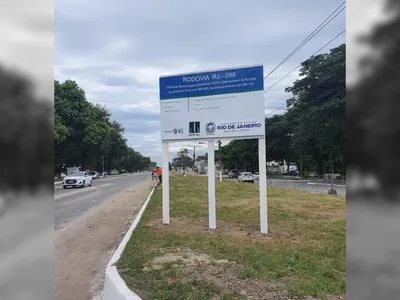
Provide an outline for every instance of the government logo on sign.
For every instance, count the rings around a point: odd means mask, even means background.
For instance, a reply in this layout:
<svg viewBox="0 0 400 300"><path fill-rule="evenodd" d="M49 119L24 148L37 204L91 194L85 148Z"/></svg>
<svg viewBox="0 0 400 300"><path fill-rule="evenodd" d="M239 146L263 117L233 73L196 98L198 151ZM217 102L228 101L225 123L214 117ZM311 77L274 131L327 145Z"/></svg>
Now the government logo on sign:
<svg viewBox="0 0 400 300"><path fill-rule="evenodd" d="M194 121L196 122L189 122L189 136L200 136L200 122L198 121Z"/></svg>
<svg viewBox="0 0 400 300"><path fill-rule="evenodd" d="M216 129L216 125L215 123L210 121L211 122L206 123L205 130L207 135L213 135L215 133Z"/></svg>
<svg viewBox="0 0 400 300"><path fill-rule="evenodd" d="M173 131L173 132L175 135L179 134L183 134L183 129L181 128L177 128L179 129L175 128Z"/></svg>

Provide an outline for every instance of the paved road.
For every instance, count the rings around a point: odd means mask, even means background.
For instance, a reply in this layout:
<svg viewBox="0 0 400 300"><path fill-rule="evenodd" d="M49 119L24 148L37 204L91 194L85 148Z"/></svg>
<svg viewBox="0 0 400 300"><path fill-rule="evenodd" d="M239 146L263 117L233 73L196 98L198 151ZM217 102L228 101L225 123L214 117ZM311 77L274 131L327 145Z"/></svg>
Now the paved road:
<svg viewBox="0 0 400 300"><path fill-rule="evenodd" d="M72 189L72 188L65 189L60 185L55 185L54 190L55 211L54 218L54 223L55 229L60 229L67 223L73 220L89 210L114 196L125 189L150 177L151 173L136 173L132 175L118 176L112 176L95 180L93 181L93 185L90 187Z"/></svg>
<svg viewBox="0 0 400 300"><path fill-rule="evenodd" d="M321 193L328 194L328 190L332 187L331 186L316 184L309 184L308 185L307 180L284 180L268 179L268 186L275 186L294 189L299 190L305 191L313 193ZM345 197L346 195L346 189L345 187L341 187L333 186L336 190L338 195L341 196ZM231 179L223 176L223 180L232 181L237 181L237 179ZM258 184L258 181L256 181L256 184Z"/></svg>

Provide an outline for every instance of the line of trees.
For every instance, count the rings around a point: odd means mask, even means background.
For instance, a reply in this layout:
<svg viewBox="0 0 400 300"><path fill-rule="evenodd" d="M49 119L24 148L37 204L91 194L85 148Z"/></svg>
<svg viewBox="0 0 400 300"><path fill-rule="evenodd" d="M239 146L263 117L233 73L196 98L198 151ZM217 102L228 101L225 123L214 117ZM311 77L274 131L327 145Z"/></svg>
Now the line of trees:
<svg viewBox="0 0 400 300"><path fill-rule="evenodd" d="M344 174L346 163L345 145L346 141L346 72L345 61L346 46L342 44L326 53L311 57L301 64L300 75L302 77L284 90L293 96L286 101L286 113L279 115L274 115L265 119L266 135L267 160L279 162L283 161L296 163L303 166L303 171L314 172L321 174L334 172ZM221 148L222 161L226 169L234 169L239 165L250 171L258 171L258 140L236 140Z"/></svg>
<svg viewBox="0 0 400 300"><path fill-rule="evenodd" d="M54 147L55 152L54 159L54 173L59 174L64 167L75 166L79 166L84 169L96 170L100 171L104 170L109 172L114 169L130 172L147 169L154 165L150 158L144 156L139 152L128 146L126 138L124 138L124 129L122 125L116 121L112 120L110 111L105 107L88 101L84 91L75 81L67 80L62 83L56 80L54 82Z"/></svg>

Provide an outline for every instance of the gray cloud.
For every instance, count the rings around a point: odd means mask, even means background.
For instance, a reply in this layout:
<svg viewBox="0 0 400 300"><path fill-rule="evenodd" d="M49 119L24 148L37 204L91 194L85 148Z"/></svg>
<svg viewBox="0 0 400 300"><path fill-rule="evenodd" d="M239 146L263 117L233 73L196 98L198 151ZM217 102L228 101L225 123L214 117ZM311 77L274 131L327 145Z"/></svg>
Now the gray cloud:
<svg viewBox="0 0 400 300"><path fill-rule="evenodd" d="M56 45L55 70L55 77L61 80L72 79L85 89L89 100L107 105L113 113L113 117L125 126L128 142L144 154L150 155L159 162L161 149L159 121L157 115L159 111L158 79L161 75L263 63L266 74L272 69L290 52L343 1L336 0L322 3L316 0L294 1L277 1L272 5L262 0L255 0L248 3L237 0L227 2L207 0L190 2L181 0L163 1L159 0L139 1L124 1L123 5L116 5L109 0L97 2L93 0L85 1L71 0L67 2L58 2L55 7L55 41ZM265 81L265 87L269 87L345 28L345 14L343 13ZM285 94L284 89L298 75L294 73L265 94L266 114L284 111L285 100L290 96ZM344 41L344 37L327 47L326 51Z"/></svg>
<svg viewBox="0 0 400 300"><path fill-rule="evenodd" d="M122 76L110 76L104 75L98 80L101 82L109 86L135 86L137 87L139 85L137 81L133 78L126 77Z"/></svg>
<svg viewBox="0 0 400 300"><path fill-rule="evenodd" d="M150 112L132 111L112 111L113 118L119 121L124 127L127 134L132 132L139 136L143 134L157 134L160 129L160 121L159 114Z"/></svg>

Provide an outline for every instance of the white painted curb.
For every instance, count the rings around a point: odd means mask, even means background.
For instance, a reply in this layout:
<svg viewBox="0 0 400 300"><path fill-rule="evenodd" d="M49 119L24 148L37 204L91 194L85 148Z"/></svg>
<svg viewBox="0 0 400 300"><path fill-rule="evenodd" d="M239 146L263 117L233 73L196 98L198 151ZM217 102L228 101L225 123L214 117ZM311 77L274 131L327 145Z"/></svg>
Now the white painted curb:
<svg viewBox="0 0 400 300"><path fill-rule="evenodd" d="M346 185L331 184L325 183L308 182L307 182L307 184L311 185L315 185L328 186L340 187L344 187L345 189Z"/></svg>
<svg viewBox="0 0 400 300"><path fill-rule="evenodd" d="M155 189L155 186L153 188L134 221L125 235L122 241L114 254L108 264L106 270L104 288L103 300L141 300L141 298L128 288L124 280L120 276L115 265L115 264L119 259L122 253L131 237L134 230L138 224L148 204Z"/></svg>

